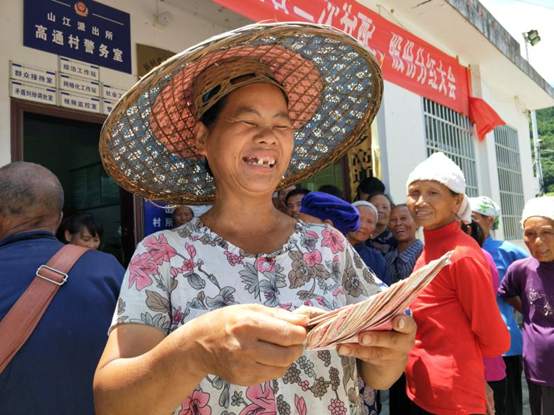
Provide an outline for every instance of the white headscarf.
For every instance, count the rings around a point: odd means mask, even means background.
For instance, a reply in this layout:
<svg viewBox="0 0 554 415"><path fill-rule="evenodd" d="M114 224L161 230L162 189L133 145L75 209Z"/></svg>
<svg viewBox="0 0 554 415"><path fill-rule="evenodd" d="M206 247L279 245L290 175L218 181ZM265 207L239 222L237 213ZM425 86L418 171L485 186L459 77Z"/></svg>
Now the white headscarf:
<svg viewBox="0 0 554 415"><path fill-rule="evenodd" d="M481 196L469 198L471 208L473 212L476 212L482 215L494 218L495 219L492 228L497 230L499 221L498 219L501 213L500 208L497 203L487 196Z"/></svg>
<svg viewBox="0 0 554 415"><path fill-rule="evenodd" d="M416 181L420 181L429 180L436 181L444 185L454 192L459 194L463 194L463 201L456 215L466 224L471 223L471 209L468 198L465 194L466 183L464 175L460 167L456 164L442 152L436 152L418 165L415 168L410 174L408 178L406 187L408 188L410 184Z"/></svg>
<svg viewBox="0 0 554 415"><path fill-rule="evenodd" d="M374 214L377 219L378 217L378 211L376 207L371 203L367 201L361 200L351 203L353 204L351 205L357 208L361 206L364 206L370 208Z"/></svg>
<svg viewBox="0 0 554 415"><path fill-rule="evenodd" d="M531 199L526 203L522 214L521 225L523 226L525 222L528 218L537 216L540 217L545 217L554 220L554 196L543 196L537 198Z"/></svg>

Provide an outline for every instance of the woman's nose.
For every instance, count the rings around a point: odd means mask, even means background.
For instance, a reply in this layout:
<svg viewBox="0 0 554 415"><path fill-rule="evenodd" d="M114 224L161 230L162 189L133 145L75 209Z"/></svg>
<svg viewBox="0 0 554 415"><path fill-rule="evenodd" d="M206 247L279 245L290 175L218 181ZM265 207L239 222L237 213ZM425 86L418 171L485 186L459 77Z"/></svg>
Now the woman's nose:
<svg viewBox="0 0 554 415"><path fill-rule="evenodd" d="M277 139L274 134L272 128L268 127L264 127L266 128L260 128L260 130L256 136L255 135L256 142L260 143L269 144L271 145L276 143Z"/></svg>

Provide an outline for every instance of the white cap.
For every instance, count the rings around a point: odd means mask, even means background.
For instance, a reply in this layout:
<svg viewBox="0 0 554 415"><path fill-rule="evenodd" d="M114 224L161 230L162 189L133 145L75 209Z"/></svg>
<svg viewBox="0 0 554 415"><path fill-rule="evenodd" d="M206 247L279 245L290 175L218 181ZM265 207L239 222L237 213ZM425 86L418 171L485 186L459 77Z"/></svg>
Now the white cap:
<svg viewBox="0 0 554 415"><path fill-rule="evenodd" d="M361 200L360 200L353 202L352 205L357 208L361 206L363 206L367 207L371 209L375 215L376 219L378 216L378 211L376 207L371 203L367 201Z"/></svg>
<svg viewBox="0 0 554 415"><path fill-rule="evenodd" d="M464 198L457 214L460 219L465 223L471 223L471 209L468 198L465 194L466 183L464 174L458 165L456 164L442 152L435 152L425 160L415 167L413 171L409 175L406 186L408 188L410 184L416 181L422 181L429 180L436 181L444 185L454 192L459 194L463 194Z"/></svg>
<svg viewBox="0 0 554 415"><path fill-rule="evenodd" d="M554 220L554 196L543 196L528 200L524 207L522 215L521 224L523 226L526 220L531 217L545 217L549 219Z"/></svg>

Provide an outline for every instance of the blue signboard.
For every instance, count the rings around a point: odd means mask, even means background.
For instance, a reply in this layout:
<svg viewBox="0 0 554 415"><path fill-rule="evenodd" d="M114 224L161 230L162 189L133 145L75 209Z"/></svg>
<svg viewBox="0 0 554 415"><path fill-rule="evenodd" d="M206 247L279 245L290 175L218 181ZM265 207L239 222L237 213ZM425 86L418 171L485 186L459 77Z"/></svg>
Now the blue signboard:
<svg viewBox="0 0 554 415"><path fill-rule="evenodd" d="M24 0L24 45L33 48L45 51L124 72L131 73L130 14L91 0L76 1L72 0Z"/></svg>
<svg viewBox="0 0 554 415"><path fill-rule="evenodd" d="M173 226L172 213L171 215L170 209L165 209L145 200L144 203L144 237L155 232L166 229L171 229Z"/></svg>

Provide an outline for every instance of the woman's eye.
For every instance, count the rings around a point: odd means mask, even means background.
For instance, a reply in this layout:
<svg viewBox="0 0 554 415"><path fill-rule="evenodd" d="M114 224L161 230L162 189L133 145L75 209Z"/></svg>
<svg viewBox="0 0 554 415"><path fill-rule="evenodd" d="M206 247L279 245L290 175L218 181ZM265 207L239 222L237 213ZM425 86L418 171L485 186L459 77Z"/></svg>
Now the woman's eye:
<svg viewBox="0 0 554 415"><path fill-rule="evenodd" d="M241 120L240 122L245 125L255 127L257 124L255 122L247 120Z"/></svg>

